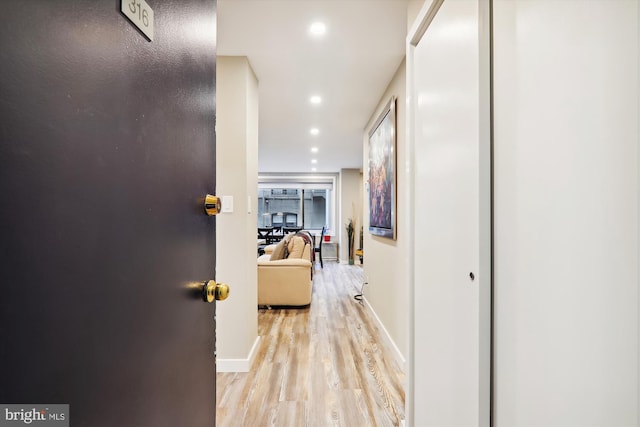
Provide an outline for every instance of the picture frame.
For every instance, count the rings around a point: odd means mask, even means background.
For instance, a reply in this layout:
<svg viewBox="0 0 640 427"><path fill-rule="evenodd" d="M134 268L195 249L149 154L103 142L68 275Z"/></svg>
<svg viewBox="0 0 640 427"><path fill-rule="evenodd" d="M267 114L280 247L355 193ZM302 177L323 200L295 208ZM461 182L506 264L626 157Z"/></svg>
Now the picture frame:
<svg viewBox="0 0 640 427"><path fill-rule="evenodd" d="M372 235L396 240L396 171L397 167L396 150L396 97L394 96L387 103L370 130L369 135L368 191L369 207L369 231Z"/></svg>

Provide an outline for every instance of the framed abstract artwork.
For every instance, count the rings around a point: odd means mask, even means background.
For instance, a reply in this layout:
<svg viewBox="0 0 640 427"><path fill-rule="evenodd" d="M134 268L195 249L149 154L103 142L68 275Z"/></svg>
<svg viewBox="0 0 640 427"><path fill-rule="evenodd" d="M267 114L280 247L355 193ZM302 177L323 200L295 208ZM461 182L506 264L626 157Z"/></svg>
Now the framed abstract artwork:
<svg viewBox="0 0 640 427"><path fill-rule="evenodd" d="M396 98L392 97L383 110L369 132L369 162L368 166L369 208L369 232L373 235L396 240Z"/></svg>

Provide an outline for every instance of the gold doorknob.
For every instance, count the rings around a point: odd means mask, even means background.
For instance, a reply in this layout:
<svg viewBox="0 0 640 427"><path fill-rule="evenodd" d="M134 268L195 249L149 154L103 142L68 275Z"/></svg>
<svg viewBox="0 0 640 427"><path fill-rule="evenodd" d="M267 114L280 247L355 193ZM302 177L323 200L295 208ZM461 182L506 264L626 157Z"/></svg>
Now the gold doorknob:
<svg viewBox="0 0 640 427"><path fill-rule="evenodd" d="M209 216L218 215L221 211L221 200L219 197L212 195L208 194L205 196L204 205L206 214Z"/></svg>
<svg viewBox="0 0 640 427"><path fill-rule="evenodd" d="M211 303L215 300L221 301L227 299L229 292L229 285L222 283L217 283L213 280L209 280L203 284L203 297L205 302Z"/></svg>

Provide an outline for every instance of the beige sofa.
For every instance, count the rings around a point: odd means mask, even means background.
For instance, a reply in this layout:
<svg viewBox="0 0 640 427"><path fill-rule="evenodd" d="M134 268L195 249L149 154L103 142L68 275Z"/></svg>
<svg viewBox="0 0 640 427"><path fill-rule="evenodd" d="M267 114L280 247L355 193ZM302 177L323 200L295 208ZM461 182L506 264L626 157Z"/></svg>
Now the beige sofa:
<svg viewBox="0 0 640 427"><path fill-rule="evenodd" d="M259 257L257 262L258 274L258 306L305 306L311 304L312 284L312 249L301 237L290 235L285 237L281 243L265 247L265 254ZM285 258L277 259L280 253L286 245Z"/></svg>

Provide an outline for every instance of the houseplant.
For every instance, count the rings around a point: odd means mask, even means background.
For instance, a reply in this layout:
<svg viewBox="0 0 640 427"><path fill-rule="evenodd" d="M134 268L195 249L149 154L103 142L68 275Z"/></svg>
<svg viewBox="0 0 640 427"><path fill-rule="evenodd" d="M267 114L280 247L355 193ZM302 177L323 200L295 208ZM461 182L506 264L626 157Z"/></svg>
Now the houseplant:
<svg viewBox="0 0 640 427"><path fill-rule="evenodd" d="M347 232L348 240L348 261L350 265L354 265L354 242L355 228L353 219L349 218L345 226Z"/></svg>

